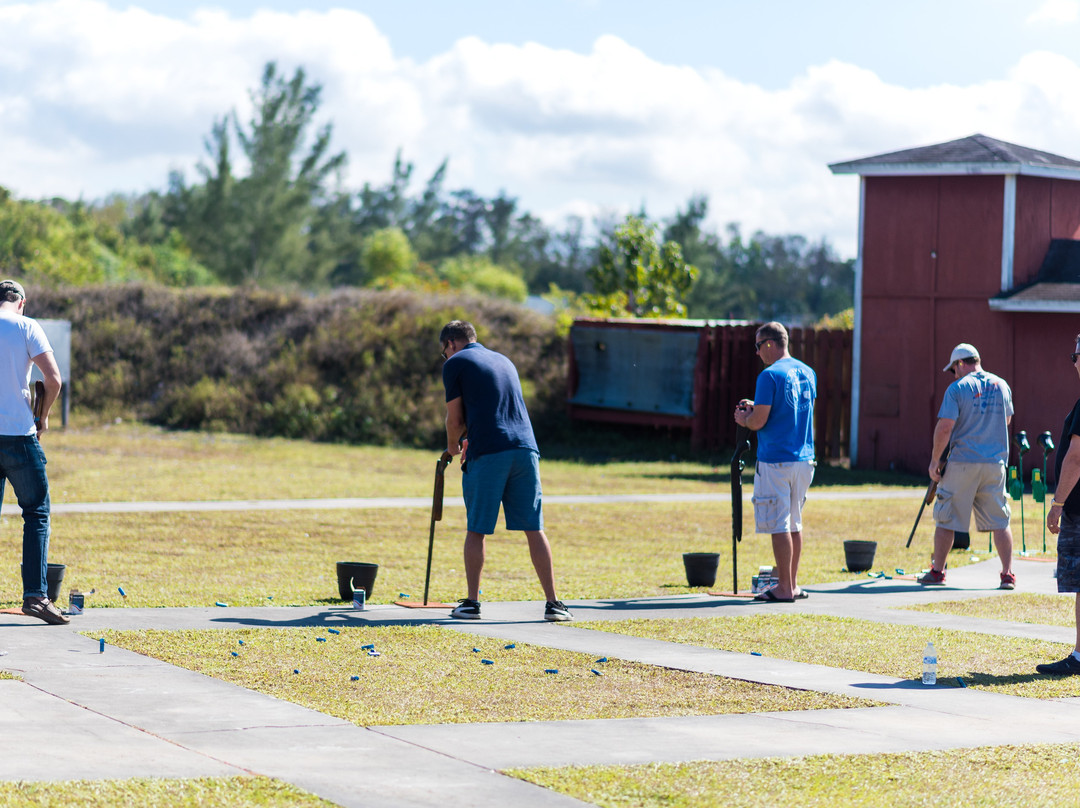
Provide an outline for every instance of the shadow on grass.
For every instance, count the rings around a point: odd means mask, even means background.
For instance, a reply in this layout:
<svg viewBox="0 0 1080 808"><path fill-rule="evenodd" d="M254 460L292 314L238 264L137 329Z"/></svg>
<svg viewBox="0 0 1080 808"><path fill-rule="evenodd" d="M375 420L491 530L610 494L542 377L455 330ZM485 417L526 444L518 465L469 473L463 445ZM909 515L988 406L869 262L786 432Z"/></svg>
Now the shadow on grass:
<svg viewBox="0 0 1080 808"><path fill-rule="evenodd" d="M1048 680L1052 681L1063 677L1041 674L1036 672L1021 674L997 675L975 672L970 672L960 677L967 686L988 686L1015 685Z"/></svg>

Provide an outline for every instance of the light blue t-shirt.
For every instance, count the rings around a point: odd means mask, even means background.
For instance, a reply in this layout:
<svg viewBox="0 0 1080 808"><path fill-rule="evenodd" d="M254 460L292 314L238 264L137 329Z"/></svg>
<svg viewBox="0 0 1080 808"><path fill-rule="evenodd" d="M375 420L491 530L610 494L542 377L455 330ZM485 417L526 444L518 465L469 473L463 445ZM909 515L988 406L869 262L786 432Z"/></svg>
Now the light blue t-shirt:
<svg viewBox="0 0 1080 808"><path fill-rule="evenodd" d="M767 405L771 407L766 424L757 433L758 443L757 460L770 463L814 460L813 410L816 393L816 375L810 367L797 359L786 357L764 369L757 379L754 401L755 405Z"/></svg>
<svg viewBox="0 0 1080 808"><path fill-rule="evenodd" d="M968 374L952 383L947 389L938 414L939 418L954 419L955 423L950 440L951 448L950 461L961 463L1007 463L1009 451L1008 419L1014 411L1010 388L1004 380L983 369Z"/></svg>

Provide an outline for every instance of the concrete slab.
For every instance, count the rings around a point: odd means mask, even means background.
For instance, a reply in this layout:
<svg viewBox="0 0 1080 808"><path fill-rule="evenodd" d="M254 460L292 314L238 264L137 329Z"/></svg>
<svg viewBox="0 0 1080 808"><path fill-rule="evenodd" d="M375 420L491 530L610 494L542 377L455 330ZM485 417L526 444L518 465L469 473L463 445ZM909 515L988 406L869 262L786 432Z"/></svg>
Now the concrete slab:
<svg viewBox="0 0 1080 808"><path fill-rule="evenodd" d="M26 683L17 681L0 681L0 780L53 781L57 780L150 777L182 778L232 776L244 773L244 769L182 747L104 714L86 709Z"/></svg>
<svg viewBox="0 0 1080 808"><path fill-rule="evenodd" d="M343 606L156 609L90 609L67 626L52 627L14 615L0 615L0 668L19 673L25 682L0 682L0 740L0 778L61 779L147 775L188 777L250 771L286 780L342 805L561 806L581 803L498 774L495 769L514 766L614 763L933 749L1025 742L1080 741L1080 698L1040 701L956 688L925 688L914 681L546 623L541 602L484 603L482 621L455 621L445 612L376 604L359 613ZM110 646L101 654L95 633L105 629L372 626L428 623L460 632L783 686L863 697L892 705L862 709L675 718L366 728ZM825 614L1071 642L1072 627L1038 626L907 611L902 606L959 598L1012 595L996 589L998 563L993 559L949 572L948 588L925 588L912 581L871 579L807 588L812 597L793 604L771 605L702 595L570 602L579 621L792 613ZM1017 559L1020 591L1054 592L1053 565ZM41 727L51 752L48 767L37 765L22 740L28 727Z"/></svg>

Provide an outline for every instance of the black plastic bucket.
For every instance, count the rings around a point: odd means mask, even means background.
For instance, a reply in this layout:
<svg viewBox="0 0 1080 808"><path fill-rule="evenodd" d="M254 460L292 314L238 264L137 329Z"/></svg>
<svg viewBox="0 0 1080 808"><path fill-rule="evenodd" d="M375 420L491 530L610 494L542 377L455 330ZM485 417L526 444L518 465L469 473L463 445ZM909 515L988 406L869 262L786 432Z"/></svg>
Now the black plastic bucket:
<svg viewBox="0 0 1080 808"><path fill-rule="evenodd" d="M710 587L715 584L719 559L719 553L699 552L682 554L688 586L695 587Z"/></svg>
<svg viewBox="0 0 1080 808"><path fill-rule="evenodd" d="M55 602L59 599L61 586L66 570L66 565L60 564L48 563L46 576L47 592L47 596L49 600ZM20 563L20 577L21 575L22 566Z"/></svg>
<svg viewBox="0 0 1080 808"><path fill-rule="evenodd" d="M339 596L342 601L353 601L353 590L365 590L365 600L370 600L379 566L378 564L358 562L336 562Z"/></svg>
<svg viewBox="0 0 1080 808"><path fill-rule="evenodd" d="M853 572L867 571L872 568L877 545L876 541L854 540L845 540L844 545L846 567L848 571Z"/></svg>

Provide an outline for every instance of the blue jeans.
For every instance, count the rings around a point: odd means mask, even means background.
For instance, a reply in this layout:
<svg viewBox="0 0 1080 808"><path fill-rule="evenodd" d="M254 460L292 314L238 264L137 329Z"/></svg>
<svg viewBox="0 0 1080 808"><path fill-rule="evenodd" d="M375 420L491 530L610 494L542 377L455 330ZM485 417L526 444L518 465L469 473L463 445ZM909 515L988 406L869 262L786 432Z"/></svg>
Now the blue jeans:
<svg viewBox="0 0 1080 808"><path fill-rule="evenodd" d="M5 481L10 481L21 509L24 522L22 572L24 597L44 597L46 593L47 556L50 532L50 501L45 456L36 436L0 436L0 502L3 497Z"/></svg>

